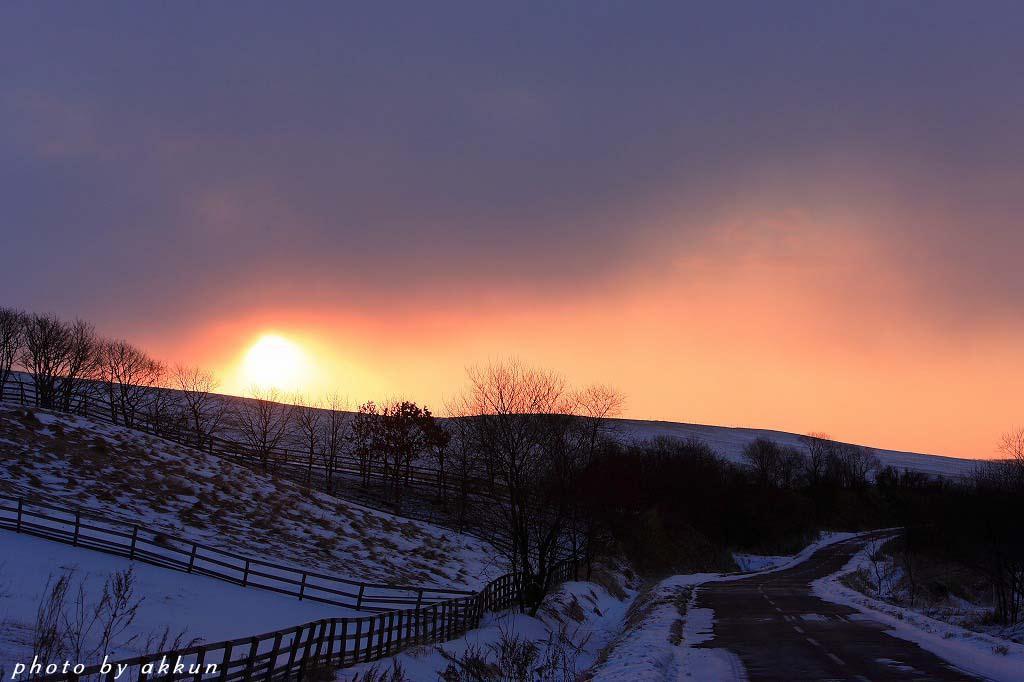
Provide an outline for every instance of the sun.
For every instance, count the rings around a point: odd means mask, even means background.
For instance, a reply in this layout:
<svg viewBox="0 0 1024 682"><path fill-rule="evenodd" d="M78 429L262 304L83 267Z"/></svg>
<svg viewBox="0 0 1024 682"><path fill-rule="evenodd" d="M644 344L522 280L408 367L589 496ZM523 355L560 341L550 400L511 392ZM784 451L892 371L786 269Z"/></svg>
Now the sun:
<svg viewBox="0 0 1024 682"><path fill-rule="evenodd" d="M242 367L242 374L249 387L265 390L272 389L287 391L295 391L299 389L305 377L307 366L306 355L298 344L276 334L264 334L247 350Z"/></svg>

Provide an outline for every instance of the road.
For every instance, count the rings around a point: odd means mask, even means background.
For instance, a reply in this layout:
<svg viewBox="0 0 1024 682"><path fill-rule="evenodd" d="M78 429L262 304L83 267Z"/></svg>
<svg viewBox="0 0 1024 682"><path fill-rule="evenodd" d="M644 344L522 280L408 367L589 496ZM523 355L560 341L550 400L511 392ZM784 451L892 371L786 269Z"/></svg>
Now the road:
<svg viewBox="0 0 1024 682"><path fill-rule="evenodd" d="M955 668L913 643L885 634L886 627L851 608L825 601L813 595L810 582L839 571L866 541L858 538L818 550L809 560L790 569L729 582L707 583L698 590L695 606L714 610L714 638L699 646L709 648L726 648L741 659L750 680L873 680L959 680L980 679Z"/></svg>

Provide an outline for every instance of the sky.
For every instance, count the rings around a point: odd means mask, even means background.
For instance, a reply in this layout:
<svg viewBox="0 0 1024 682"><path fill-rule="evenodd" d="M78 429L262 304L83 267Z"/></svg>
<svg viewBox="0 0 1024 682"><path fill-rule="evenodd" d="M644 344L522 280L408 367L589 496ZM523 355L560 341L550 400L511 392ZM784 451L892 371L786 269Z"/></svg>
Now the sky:
<svg viewBox="0 0 1024 682"><path fill-rule="evenodd" d="M466 366L512 356L562 372L572 384L608 383L625 393L625 416L824 433L881 447L971 457L993 457L1000 433L1024 424L1024 276L1019 265L1024 245L1024 5L1011 2L814 2L345 3L3 3L0 7L0 304L92 320L103 334L131 339L162 359L210 367L228 392L246 392L246 353L263 336L275 334L300 350L294 385L314 396L336 391L354 403L402 395L438 408L464 388Z"/></svg>

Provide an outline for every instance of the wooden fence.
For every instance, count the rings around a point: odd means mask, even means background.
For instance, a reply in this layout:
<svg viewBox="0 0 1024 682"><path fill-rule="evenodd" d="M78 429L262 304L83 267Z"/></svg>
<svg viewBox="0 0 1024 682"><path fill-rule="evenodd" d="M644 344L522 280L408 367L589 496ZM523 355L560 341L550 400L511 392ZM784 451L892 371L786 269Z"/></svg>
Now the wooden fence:
<svg viewBox="0 0 1024 682"><path fill-rule="evenodd" d="M341 454L332 468L336 483L350 486L341 494L362 504L399 517L445 526L493 544L503 542L496 534L482 532L470 524L454 522L452 516L436 508L432 502L437 492L438 471L430 467L412 466L408 480L404 504L400 510L383 500L381 487L389 482L375 466L369 470L370 487L363 488L364 471L357 458L348 454ZM307 483L308 455L294 448L278 447L272 450L273 470L275 474L301 484ZM244 443L216 435L206 439L202 451L254 470L260 470L260 463L255 456L248 454ZM70 412L97 422L128 428L112 417L105 401L90 395L100 389L95 384L90 391L74 397ZM0 399L25 406L37 406L35 385L20 373L14 373L0 389ZM151 424L141 417L131 428L189 448L196 448L194 436L186 430ZM470 509L492 504L494 498L486 492L491 486L480 479L467 480L466 499ZM446 491L450 500L460 499L463 492L456 476L447 477ZM312 473L319 477L325 477L325 466L315 457ZM221 396L225 400L243 399ZM332 495L341 491L336 487ZM175 389L153 389L171 391Z"/></svg>
<svg viewBox="0 0 1024 682"><path fill-rule="evenodd" d="M260 635L144 655L117 661L105 672L97 663L75 673L49 675L43 679L75 681L84 678L112 680L120 663L128 673L119 680L144 680L155 677L164 680L300 680L320 676L324 669L341 668L388 657L407 647L449 641L478 626L484 613L510 608L519 602L523 585L520 574L510 573L491 581L479 592L351 581L248 557L146 529L141 525L107 519L91 512L46 504L19 498L0 497L0 528L120 556L166 568L212 577L245 587L259 588L310 600L376 613L372 615L324 619ZM578 561L570 560L558 564L548 580L550 585L578 577Z"/></svg>
<svg viewBox="0 0 1024 682"><path fill-rule="evenodd" d="M126 666L127 675L118 679L145 680L152 678L163 680L218 680L229 682L244 680L286 680L323 679L326 672L386 658L408 647L433 644L451 640L478 626L485 612L510 608L518 602L520 583L517 575L509 574L491 582L478 593L417 608L383 612L372 616L324 619L268 633L173 651L161 652L118 661L104 674L100 665L92 665L76 674L52 675L43 679L76 681L88 677L113 681L118 664ZM578 569L575 560L559 564L551 578L552 584L575 578Z"/></svg>
<svg viewBox="0 0 1024 682"><path fill-rule="evenodd" d="M113 662L113 669L106 673L97 663L77 673L49 675L42 679L76 681L82 678L113 680L119 663L128 667L119 680L218 680L226 682L241 680L302 680L321 676L325 668L339 668L386 658L407 647L445 642L479 626L484 612L507 609L521 602L522 576L512 572L489 582L480 592L352 581L248 557L151 530L141 524L110 520L97 513L18 498L0 497L0 528L116 555L167 568L212 577L245 587L252 587L376 614L372 615L326 619L254 636L145 655ZM33 385L17 380L1 387L0 398L25 404L34 403ZM549 586L578 577L579 560L571 559L557 564L549 577ZM88 403L79 406L78 413L109 424L114 420L88 408ZM238 459L239 455L215 448L213 454Z"/></svg>
<svg viewBox="0 0 1024 682"><path fill-rule="evenodd" d="M287 470L293 480L304 481L306 472L311 469L321 475L325 468L321 457L314 457L311 464L309 454L304 449L284 445L271 448L268 458L277 473ZM92 394L100 392L100 385L93 382L85 382L91 385L90 391L73 396L70 412L95 421L125 427L110 412L109 404ZM249 448L243 442L219 435L213 435L205 439L201 449L210 454L251 466L259 463L256 457L248 452ZM332 465L334 475L351 480L365 477L373 481L388 482L383 473L348 453L339 453ZM0 399L26 406L38 404L35 385L17 373L12 375L0 389ZM180 428L149 423L142 413L131 428L192 448L196 447L194 434ZM424 492L435 493L439 486L439 473L436 468L419 465L403 467L403 485ZM472 478L467 482L472 497L488 497L485 491L490 488L490 484L479 478ZM456 497L461 490L449 480L441 484L449 496ZM218 396L226 400L247 400L240 397ZM176 391L172 389L155 388L151 390Z"/></svg>
<svg viewBox="0 0 1024 682"><path fill-rule="evenodd" d="M474 594L470 591L428 587L375 583L350 580L288 566L223 550L149 529L143 524L133 524L109 519L92 512L17 498L0 497L0 528L87 548L175 570L212 577L241 586L267 590L303 599L364 611L375 612L426 605Z"/></svg>

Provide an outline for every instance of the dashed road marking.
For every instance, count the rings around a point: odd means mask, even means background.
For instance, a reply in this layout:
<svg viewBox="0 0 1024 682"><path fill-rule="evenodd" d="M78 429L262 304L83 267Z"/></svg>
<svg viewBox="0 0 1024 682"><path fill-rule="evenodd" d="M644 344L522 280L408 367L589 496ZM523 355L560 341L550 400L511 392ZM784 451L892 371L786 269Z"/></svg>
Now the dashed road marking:
<svg viewBox="0 0 1024 682"><path fill-rule="evenodd" d="M801 634L805 634L805 631L799 626L794 625L793 628L796 631Z"/></svg>
<svg viewBox="0 0 1024 682"><path fill-rule="evenodd" d="M836 655L826 651L826 655L832 660L839 665L845 666L845 662Z"/></svg>
<svg viewBox="0 0 1024 682"><path fill-rule="evenodd" d="M816 640L810 637L805 637L806 640L814 646L817 647L821 648L821 644Z"/></svg>

